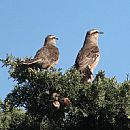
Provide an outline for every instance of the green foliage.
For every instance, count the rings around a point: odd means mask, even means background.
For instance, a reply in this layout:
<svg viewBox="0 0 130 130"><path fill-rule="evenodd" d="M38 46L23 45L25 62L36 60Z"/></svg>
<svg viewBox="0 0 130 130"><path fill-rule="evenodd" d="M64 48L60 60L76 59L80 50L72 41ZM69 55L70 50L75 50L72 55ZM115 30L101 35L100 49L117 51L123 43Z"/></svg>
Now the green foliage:
<svg viewBox="0 0 130 130"><path fill-rule="evenodd" d="M20 125L23 121L25 118L25 113L22 109L18 109L17 107L17 109L15 108L11 111L9 111L9 106L6 102L5 104L1 102L1 106L0 119L0 129L3 130L12 130L17 129L18 125L19 127Z"/></svg>
<svg viewBox="0 0 130 130"><path fill-rule="evenodd" d="M13 128L15 129L20 128L19 130L25 129L27 130L31 129L42 130L55 130L80 129L82 128L88 130L88 129L95 130L126 130L130 129L130 81L126 81L123 83L118 83L115 78L106 78L104 71L100 71L96 76L92 83L88 83L82 82L82 74L73 67L66 71L63 75L60 69L58 70L53 68L50 70L44 70L37 65L27 66L28 65L23 65L21 59L13 57L7 56L6 60L1 60L4 66L9 67L9 71L10 77L14 79L17 83L14 88L12 92L8 94L5 100L5 105L7 102L8 106L9 114L5 114L10 116L9 117L7 122L7 128L2 130ZM21 113L17 109L20 107L24 107L25 111ZM54 105L55 101L59 103L59 108ZM15 127L10 123L14 122ZM7 113L4 110L2 113L3 114ZM67 103L65 99L67 99Z"/></svg>

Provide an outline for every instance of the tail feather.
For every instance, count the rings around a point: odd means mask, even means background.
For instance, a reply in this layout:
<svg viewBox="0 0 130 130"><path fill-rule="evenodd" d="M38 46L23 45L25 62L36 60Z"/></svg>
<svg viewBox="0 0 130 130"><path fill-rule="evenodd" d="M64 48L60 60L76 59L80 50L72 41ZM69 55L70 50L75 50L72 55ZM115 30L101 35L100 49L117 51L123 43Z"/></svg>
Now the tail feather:
<svg viewBox="0 0 130 130"><path fill-rule="evenodd" d="M41 59L30 59L32 60L24 61L23 64L25 65L29 65L37 63L41 61Z"/></svg>
<svg viewBox="0 0 130 130"><path fill-rule="evenodd" d="M84 75L83 80L88 82L92 82L94 78L93 75L93 74L90 69L89 66L87 66L84 71Z"/></svg>

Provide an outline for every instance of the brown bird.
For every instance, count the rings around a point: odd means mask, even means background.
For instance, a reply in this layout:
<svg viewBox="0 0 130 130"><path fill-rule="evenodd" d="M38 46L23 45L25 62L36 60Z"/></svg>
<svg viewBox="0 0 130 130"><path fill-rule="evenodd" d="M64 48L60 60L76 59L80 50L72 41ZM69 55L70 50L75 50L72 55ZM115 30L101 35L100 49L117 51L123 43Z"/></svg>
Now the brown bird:
<svg viewBox="0 0 130 130"><path fill-rule="evenodd" d="M57 38L53 35L48 35L45 39L43 47L39 49L34 57L34 59L27 61L23 62L23 64L28 65L37 64L41 65L43 69L48 69L52 67L58 63L59 57L59 51L57 47L56 46L56 40L58 40L58 38Z"/></svg>
<svg viewBox="0 0 130 130"><path fill-rule="evenodd" d="M79 52L75 61L75 65L76 69L80 71L82 74L83 72L84 78L82 78L86 81L91 82L93 81L93 72L98 63L100 58L100 54L98 44L98 38L99 34L103 34L103 32L99 32L99 31L95 29L91 29L93 30L88 31L85 38L83 46Z"/></svg>

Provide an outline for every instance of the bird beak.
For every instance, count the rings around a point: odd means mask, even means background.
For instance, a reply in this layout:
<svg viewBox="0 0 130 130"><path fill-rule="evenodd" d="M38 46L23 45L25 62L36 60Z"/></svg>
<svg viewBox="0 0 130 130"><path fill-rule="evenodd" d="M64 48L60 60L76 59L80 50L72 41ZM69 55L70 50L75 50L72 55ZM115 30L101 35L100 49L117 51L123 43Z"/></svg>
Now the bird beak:
<svg viewBox="0 0 130 130"><path fill-rule="evenodd" d="M57 36L55 39L58 40Z"/></svg>
<svg viewBox="0 0 130 130"><path fill-rule="evenodd" d="M104 34L104 32L99 32L99 34Z"/></svg>

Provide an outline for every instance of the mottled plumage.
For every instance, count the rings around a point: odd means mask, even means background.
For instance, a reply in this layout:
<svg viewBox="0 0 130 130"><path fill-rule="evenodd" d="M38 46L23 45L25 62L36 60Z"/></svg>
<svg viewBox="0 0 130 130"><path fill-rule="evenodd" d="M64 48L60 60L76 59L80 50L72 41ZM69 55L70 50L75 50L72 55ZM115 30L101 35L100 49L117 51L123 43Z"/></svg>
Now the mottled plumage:
<svg viewBox="0 0 130 130"><path fill-rule="evenodd" d="M100 54L98 44L98 37L99 33L103 33L101 32L98 31L98 30L92 29L94 30L91 30L87 32L83 46L79 52L75 61L75 66L80 72L84 74L84 79L88 81L92 81L93 79L93 71L95 67L96 67L98 63L100 58Z"/></svg>
<svg viewBox="0 0 130 130"><path fill-rule="evenodd" d="M35 56L34 55L34 59L27 61L23 62L23 64L29 65L34 64L38 64L42 66L42 68L47 69L52 67L56 64L58 63L59 57L59 51L57 47L56 46L56 42L57 38L53 35L48 35L45 39L44 46L38 50Z"/></svg>

